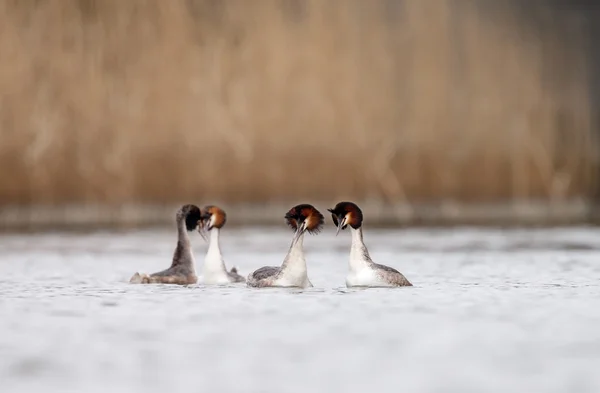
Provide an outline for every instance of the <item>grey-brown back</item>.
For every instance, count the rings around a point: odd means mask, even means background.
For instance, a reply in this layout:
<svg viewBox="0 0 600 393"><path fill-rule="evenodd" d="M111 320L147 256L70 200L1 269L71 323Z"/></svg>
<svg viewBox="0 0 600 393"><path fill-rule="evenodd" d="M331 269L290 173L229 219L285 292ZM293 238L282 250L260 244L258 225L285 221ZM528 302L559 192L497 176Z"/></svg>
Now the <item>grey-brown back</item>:
<svg viewBox="0 0 600 393"><path fill-rule="evenodd" d="M371 265L373 269L377 270L378 274L382 279L391 284L395 286L412 286L412 284L408 281L404 275L397 270L391 267L384 265L374 263Z"/></svg>
<svg viewBox="0 0 600 393"><path fill-rule="evenodd" d="M281 271L281 267L267 266L258 269L251 274L252 278L256 280L261 280L274 277L278 275Z"/></svg>

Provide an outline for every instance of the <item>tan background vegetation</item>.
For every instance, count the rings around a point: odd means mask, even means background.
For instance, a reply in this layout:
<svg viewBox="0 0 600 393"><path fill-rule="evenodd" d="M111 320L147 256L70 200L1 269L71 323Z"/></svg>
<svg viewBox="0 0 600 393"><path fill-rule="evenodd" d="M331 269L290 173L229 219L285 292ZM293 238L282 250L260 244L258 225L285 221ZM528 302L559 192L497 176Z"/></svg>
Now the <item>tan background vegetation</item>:
<svg viewBox="0 0 600 393"><path fill-rule="evenodd" d="M598 143L593 117L594 105L589 48L593 46L585 13L555 8L552 1L531 3L458 0L421 1L345 0L230 1L188 0L0 0L0 206L35 206L155 204L218 200L228 204L350 199L388 205L447 200L465 203L529 200L560 201L594 196L597 183Z"/></svg>

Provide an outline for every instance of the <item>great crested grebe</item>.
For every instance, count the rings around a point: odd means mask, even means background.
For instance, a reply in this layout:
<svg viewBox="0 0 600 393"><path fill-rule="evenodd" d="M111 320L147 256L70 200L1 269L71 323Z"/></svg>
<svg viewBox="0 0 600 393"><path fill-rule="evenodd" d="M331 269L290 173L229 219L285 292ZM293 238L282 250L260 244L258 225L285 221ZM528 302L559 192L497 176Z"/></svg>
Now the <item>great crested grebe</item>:
<svg viewBox="0 0 600 393"><path fill-rule="evenodd" d="M249 275L247 279L247 285L251 287L297 287L304 288L313 286L307 275L307 269L303 246L303 240L305 232L312 234L318 233L322 228L324 221L323 215L315 208L309 204L301 204L292 208L285 216L286 223L295 231L289 250L281 267L267 266L260 268Z"/></svg>
<svg viewBox="0 0 600 393"><path fill-rule="evenodd" d="M349 272L346 278L346 287L391 287L412 286L412 284L397 270L388 266L374 263L370 257L366 246L363 241L362 223L363 219L363 215L361 209L355 204L351 202L340 202L332 209L327 209L332 215L332 219L337 228L336 237L340 230L345 229L349 224L352 237L349 266Z"/></svg>
<svg viewBox="0 0 600 393"><path fill-rule="evenodd" d="M178 237L177 245L174 252L171 267L163 271L149 275L136 272L130 280L130 283L141 284L152 284L156 283L169 284L189 285L197 283L197 277L195 271L195 263L190 244L189 232L193 231L198 227L201 216L200 210L196 205L188 204L181 207L176 214L176 221Z"/></svg>
<svg viewBox="0 0 600 393"><path fill-rule="evenodd" d="M206 239L204 231L208 231L210 236L209 244L203 266L203 283L209 285L218 284L237 283L246 282L245 278L238 273L234 266L230 271L226 270L220 247L219 237L221 228L226 224L226 214L220 207L209 205L201 209L201 221L198 229L201 235Z"/></svg>

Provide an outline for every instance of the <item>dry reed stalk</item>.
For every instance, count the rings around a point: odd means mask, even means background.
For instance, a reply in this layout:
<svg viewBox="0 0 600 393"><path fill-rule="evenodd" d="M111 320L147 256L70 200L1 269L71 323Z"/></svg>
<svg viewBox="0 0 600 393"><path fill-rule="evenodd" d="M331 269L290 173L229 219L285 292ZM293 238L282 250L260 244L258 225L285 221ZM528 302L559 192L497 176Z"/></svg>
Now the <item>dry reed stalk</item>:
<svg viewBox="0 0 600 393"><path fill-rule="evenodd" d="M537 198L559 200L589 195L596 186L596 149L591 128L585 31L556 18L553 30L537 28L519 19L511 2L494 2L422 1L340 1L78 0L27 0L0 2L0 204L82 204L169 203L184 200L221 200L230 203L280 201L358 199L390 204L432 200L489 201Z"/></svg>

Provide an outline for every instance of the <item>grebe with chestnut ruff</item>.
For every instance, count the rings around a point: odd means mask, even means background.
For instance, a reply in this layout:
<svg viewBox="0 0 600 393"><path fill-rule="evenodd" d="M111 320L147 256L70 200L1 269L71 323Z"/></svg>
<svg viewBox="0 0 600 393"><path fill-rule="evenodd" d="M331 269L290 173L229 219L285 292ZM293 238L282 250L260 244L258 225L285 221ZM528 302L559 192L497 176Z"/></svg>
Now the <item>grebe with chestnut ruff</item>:
<svg viewBox="0 0 600 393"><path fill-rule="evenodd" d="M336 236L349 225L352 236L352 241L350 253L349 272L346 278L346 287L390 287L413 286L402 273L391 267L374 263L371 258L363 240L363 233L362 229L363 215L361 209L355 204L351 202L340 202L332 209L326 209L331 213L333 222L337 227Z"/></svg>
<svg viewBox="0 0 600 393"><path fill-rule="evenodd" d="M188 285L197 283L197 277L195 271L195 263L193 254L191 248L188 232L194 231L198 227L201 216L200 210L196 205L188 204L181 207L176 214L176 220L178 239L172 261L171 267L163 271L149 275L136 272L130 280L130 283L139 284L153 284L157 283L168 284Z"/></svg>
<svg viewBox="0 0 600 393"><path fill-rule="evenodd" d="M317 234L321 230L324 222L324 218L322 214L310 204L301 204L292 208L285 216L286 223L295 231L289 250L281 267L267 266L260 268L249 275L247 279L247 285L251 287L295 287L304 288L313 286L308 277L306 261L303 246L304 233Z"/></svg>
<svg viewBox="0 0 600 393"><path fill-rule="evenodd" d="M205 231L208 231L210 237L208 249L205 257L202 270L203 274L203 283L209 285L235 283L242 283L246 281L244 277L238 274L237 268L233 267L230 271L226 270L220 247L220 231L226 223L226 212L217 206L208 205L201 209L201 220L198 229L203 238L207 241Z"/></svg>

